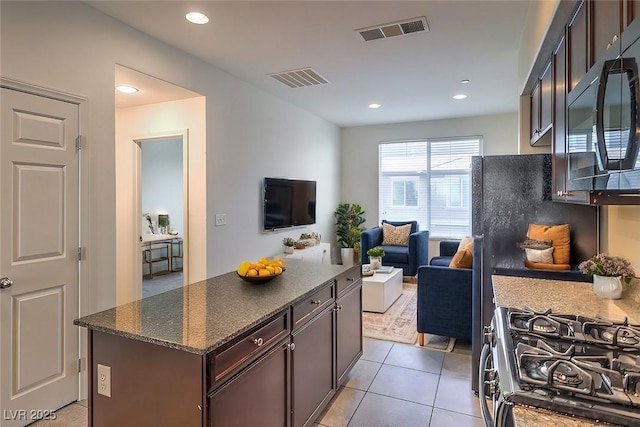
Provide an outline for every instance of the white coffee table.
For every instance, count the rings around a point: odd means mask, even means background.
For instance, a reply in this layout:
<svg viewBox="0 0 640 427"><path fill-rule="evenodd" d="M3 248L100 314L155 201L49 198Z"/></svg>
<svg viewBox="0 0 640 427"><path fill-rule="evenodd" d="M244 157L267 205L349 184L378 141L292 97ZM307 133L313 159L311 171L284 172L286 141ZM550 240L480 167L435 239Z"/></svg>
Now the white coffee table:
<svg viewBox="0 0 640 427"><path fill-rule="evenodd" d="M365 276L362 278L363 286L362 302L364 311L383 313L399 298L402 292L402 287L403 269L395 268L389 273L375 273L371 276Z"/></svg>

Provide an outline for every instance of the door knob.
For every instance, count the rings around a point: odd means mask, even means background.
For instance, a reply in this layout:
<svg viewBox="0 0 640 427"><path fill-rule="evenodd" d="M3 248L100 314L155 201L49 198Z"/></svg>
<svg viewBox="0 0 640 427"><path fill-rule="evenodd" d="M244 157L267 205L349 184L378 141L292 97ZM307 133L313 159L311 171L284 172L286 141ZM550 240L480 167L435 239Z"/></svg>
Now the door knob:
<svg viewBox="0 0 640 427"><path fill-rule="evenodd" d="M3 277L1 278L0 279L0 289L5 289L10 287L13 285L13 281L11 278L7 277Z"/></svg>

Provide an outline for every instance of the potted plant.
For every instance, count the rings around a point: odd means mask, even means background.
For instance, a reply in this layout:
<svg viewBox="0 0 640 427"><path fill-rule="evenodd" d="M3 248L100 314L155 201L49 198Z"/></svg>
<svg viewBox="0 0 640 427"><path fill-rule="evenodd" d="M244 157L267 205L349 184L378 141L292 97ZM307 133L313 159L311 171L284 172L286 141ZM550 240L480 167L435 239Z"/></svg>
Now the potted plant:
<svg viewBox="0 0 640 427"><path fill-rule="evenodd" d="M620 257L603 254L599 254L579 264L578 268L585 274L594 275L594 291L598 296L608 299L620 299L622 290L622 280L629 284L635 273L629 261Z"/></svg>
<svg viewBox="0 0 640 427"><path fill-rule="evenodd" d="M367 254L369 257L371 269L376 270L381 268L382 264L382 258L385 254L384 250L380 246L374 247L368 250Z"/></svg>
<svg viewBox="0 0 640 427"><path fill-rule="evenodd" d="M294 253L295 245L296 243L294 239L290 237L285 237L282 242L285 247L285 253L290 254Z"/></svg>
<svg viewBox="0 0 640 427"><path fill-rule="evenodd" d="M365 212L360 205L344 203L338 205L334 213L337 237L337 241L341 247L341 254L343 265L350 266L354 264L354 248L359 248L360 244L360 234L365 228L361 226L365 221L364 216Z"/></svg>

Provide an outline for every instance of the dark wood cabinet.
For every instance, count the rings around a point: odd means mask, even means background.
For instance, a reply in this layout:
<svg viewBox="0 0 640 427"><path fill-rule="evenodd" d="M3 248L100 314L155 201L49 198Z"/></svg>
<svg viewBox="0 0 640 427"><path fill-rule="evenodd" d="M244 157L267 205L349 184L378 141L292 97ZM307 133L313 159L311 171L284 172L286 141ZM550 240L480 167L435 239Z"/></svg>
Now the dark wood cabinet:
<svg viewBox="0 0 640 427"><path fill-rule="evenodd" d="M590 20L591 36L591 54L589 64L591 66L602 56L621 35L623 25L623 2L620 0L593 0L589 2L591 9L591 16Z"/></svg>
<svg viewBox="0 0 640 427"><path fill-rule="evenodd" d="M625 11L624 13L625 19L624 21L626 26L630 25L634 20L640 16L640 0L626 0L623 5Z"/></svg>
<svg viewBox="0 0 640 427"><path fill-rule="evenodd" d="M549 61L544 68L542 73L534 86L531 95L530 111L531 145L550 145L546 138L544 144L541 139L552 127L552 113L553 109L552 100L552 91L553 89L551 67L551 61Z"/></svg>
<svg viewBox="0 0 640 427"><path fill-rule="evenodd" d="M355 364L362 354L362 283L359 278L354 284L338 297L336 304L336 360L337 378L338 386L342 384L350 370Z"/></svg>
<svg viewBox="0 0 640 427"><path fill-rule="evenodd" d="M553 67L554 93L554 112L553 147L552 168L552 196L553 200L557 200L564 201L563 193L566 193L566 142L566 113L567 75L566 38L562 37L554 52L552 61Z"/></svg>
<svg viewBox="0 0 640 427"><path fill-rule="evenodd" d="M589 66L588 57L587 28L588 30L587 19L587 7L584 0L579 6L575 14L568 24L567 31L568 61L568 92L570 92L580 81L587 71Z"/></svg>
<svg viewBox="0 0 640 427"><path fill-rule="evenodd" d="M261 358L217 390L208 398L209 414L209 426L214 427L241 426L280 426L285 427L289 425L289 384L288 377L289 367L288 346L289 342L288 338L276 344Z"/></svg>
<svg viewBox="0 0 640 427"><path fill-rule="evenodd" d="M334 394L336 389L334 375L334 323L333 308L331 307L321 313L298 330L292 333L292 340L293 350L291 351L292 399L293 426L298 427L312 424L317 416Z"/></svg>

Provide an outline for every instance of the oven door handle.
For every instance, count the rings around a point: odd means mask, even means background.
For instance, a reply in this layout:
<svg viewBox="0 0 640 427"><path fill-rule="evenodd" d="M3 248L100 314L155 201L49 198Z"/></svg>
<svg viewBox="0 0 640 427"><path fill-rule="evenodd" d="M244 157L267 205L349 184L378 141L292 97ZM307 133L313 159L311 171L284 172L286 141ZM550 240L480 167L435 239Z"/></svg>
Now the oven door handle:
<svg viewBox="0 0 640 427"><path fill-rule="evenodd" d="M481 412L486 427L495 427L495 423L494 418L488 407L486 390L488 385L486 381L488 370L492 369L492 359L491 348L489 344L484 344L482 349L480 358L478 379L479 383L478 389L479 393L478 394ZM493 394L489 396L493 399Z"/></svg>

